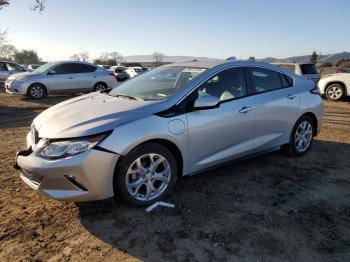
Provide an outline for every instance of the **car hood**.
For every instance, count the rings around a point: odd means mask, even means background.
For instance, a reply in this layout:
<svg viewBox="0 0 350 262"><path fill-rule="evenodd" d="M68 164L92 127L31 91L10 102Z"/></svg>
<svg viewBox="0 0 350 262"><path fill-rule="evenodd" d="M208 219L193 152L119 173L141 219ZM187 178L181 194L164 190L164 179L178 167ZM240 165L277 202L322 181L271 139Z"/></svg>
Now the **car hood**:
<svg viewBox="0 0 350 262"><path fill-rule="evenodd" d="M20 72L22 73L17 73L8 77L8 80L11 81L24 76L30 76L37 75L37 73L35 72Z"/></svg>
<svg viewBox="0 0 350 262"><path fill-rule="evenodd" d="M119 98L96 92L74 98L67 100L45 110L34 119L33 123L38 133L39 137L44 138L73 138L92 135L111 130L122 124L145 116L154 113L151 106L156 102L132 100L125 98Z"/></svg>

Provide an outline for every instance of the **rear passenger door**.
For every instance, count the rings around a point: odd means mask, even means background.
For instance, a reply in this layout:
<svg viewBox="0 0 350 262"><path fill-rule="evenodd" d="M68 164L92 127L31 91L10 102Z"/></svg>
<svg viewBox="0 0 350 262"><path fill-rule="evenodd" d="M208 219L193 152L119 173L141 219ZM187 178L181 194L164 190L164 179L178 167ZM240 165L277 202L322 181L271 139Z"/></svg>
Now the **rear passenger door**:
<svg viewBox="0 0 350 262"><path fill-rule="evenodd" d="M75 78L76 86L77 89L85 91L88 90L92 90L94 86L95 83L98 82L97 76L96 76L95 72L97 69L97 67L91 65L78 63L75 66L75 71L76 73L74 77Z"/></svg>
<svg viewBox="0 0 350 262"><path fill-rule="evenodd" d="M254 142L255 151L257 152L269 149L283 144L288 143L291 131L294 125L298 113L299 99L297 92L293 86L293 79L286 75L270 69L258 67L250 67L250 76L253 92L255 94L256 102L255 135Z"/></svg>

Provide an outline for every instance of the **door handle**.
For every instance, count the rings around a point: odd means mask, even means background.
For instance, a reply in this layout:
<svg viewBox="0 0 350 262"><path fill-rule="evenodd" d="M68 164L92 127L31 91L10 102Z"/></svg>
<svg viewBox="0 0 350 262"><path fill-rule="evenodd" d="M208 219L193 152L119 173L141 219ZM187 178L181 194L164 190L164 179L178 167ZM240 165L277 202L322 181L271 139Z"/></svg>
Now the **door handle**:
<svg viewBox="0 0 350 262"><path fill-rule="evenodd" d="M239 113L246 113L252 110L253 108L254 110L254 106L242 106L244 107L240 108Z"/></svg>
<svg viewBox="0 0 350 262"><path fill-rule="evenodd" d="M73 79L73 77L69 77L69 79Z"/></svg>
<svg viewBox="0 0 350 262"><path fill-rule="evenodd" d="M286 97L289 99L292 100L297 97L295 96L297 95L290 94Z"/></svg>

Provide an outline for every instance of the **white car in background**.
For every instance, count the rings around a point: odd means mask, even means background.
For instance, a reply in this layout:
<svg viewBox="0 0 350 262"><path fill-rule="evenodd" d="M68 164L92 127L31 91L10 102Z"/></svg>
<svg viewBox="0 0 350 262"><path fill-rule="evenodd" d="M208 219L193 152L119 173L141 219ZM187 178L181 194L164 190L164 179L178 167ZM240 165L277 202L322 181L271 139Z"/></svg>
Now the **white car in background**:
<svg viewBox="0 0 350 262"><path fill-rule="evenodd" d="M144 73L144 71L142 67L128 67L126 70L126 71L130 76L130 78L133 78Z"/></svg>
<svg viewBox="0 0 350 262"><path fill-rule="evenodd" d="M327 99L335 101L341 100L347 96L350 96L350 73L335 73L337 74L332 74L328 75L320 80L318 83L319 88L322 95L324 95Z"/></svg>
<svg viewBox="0 0 350 262"><path fill-rule="evenodd" d="M296 74L312 81L317 82L319 78L319 74L315 65L311 63L271 63L276 65L287 69Z"/></svg>

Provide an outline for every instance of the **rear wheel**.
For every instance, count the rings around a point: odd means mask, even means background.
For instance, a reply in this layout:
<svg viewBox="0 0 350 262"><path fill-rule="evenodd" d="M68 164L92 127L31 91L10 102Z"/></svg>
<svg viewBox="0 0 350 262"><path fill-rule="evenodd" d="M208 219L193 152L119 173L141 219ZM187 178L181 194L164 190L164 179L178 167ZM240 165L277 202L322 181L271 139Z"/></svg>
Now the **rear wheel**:
<svg viewBox="0 0 350 262"><path fill-rule="evenodd" d="M149 143L140 146L131 151L122 161L118 166L114 179L115 199L119 198L128 203L140 206L147 206L161 199L175 186L177 178L177 163L172 153L165 147L159 144Z"/></svg>
<svg viewBox="0 0 350 262"><path fill-rule="evenodd" d="M34 84L30 86L28 90L28 96L34 99L40 99L44 97L46 93L46 90L44 86L39 84Z"/></svg>
<svg viewBox="0 0 350 262"><path fill-rule="evenodd" d="M327 88L325 93L327 98L327 99L335 101L341 100L342 99L344 95L344 91L343 86L342 86L339 84L333 84L328 87Z"/></svg>
<svg viewBox="0 0 350 262"><path fill-rule="evenodd" d="M101 82L97 83L96 83L94 87L94 91L104 91L108 89L108 87L105 83Z"/></svg>
<svg viewBox="0 0 350 262"><path fill-rule="evenodd" d="M301 156L305 154L311 147L313 142L314 126L314 124L312 118L308 116L304 115L297 121L292 131L289 144L285 146L285 151L288 155L293 156Z"/></svg>

